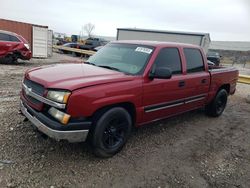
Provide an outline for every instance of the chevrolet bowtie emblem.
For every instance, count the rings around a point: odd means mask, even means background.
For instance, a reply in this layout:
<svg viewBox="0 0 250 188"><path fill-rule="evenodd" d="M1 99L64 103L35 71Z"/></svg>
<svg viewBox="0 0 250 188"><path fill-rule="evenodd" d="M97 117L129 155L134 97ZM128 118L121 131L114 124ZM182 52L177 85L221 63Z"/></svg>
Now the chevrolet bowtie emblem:
<svg viewBox="0 0 250 188"><path fill-rule="evenodd" d="M27 95L32 92L32 88L30 88L26 86L25 89L25 91L26 95Z"/></svg>

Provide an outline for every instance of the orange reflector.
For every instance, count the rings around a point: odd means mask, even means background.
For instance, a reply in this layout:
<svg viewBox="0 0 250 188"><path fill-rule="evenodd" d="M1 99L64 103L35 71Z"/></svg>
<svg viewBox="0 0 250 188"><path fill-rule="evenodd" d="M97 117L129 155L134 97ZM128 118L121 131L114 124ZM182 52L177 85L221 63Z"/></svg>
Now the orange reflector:
<svg viewBox="0 0 250 188"><path fill-rule="evenodd" d="M65 124L65 126L68 122L70 118L70 115L66 114L63 116L63 120L62 118L61 123Z"/></svg>
<svg viewBox="0 0 250 188"><path fill-rule="evenodd" d="M66 93L68 94L65 94L63 99L63 103L67 103L68 99L70 95L70 93Z"/></svg>

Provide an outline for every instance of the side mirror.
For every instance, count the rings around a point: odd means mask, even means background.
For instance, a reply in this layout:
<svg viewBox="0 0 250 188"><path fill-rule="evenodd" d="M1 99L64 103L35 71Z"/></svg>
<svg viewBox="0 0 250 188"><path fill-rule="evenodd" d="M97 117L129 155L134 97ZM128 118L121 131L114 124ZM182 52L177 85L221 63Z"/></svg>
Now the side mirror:
<svg viewBox="0 0 250 188"><path fill-rule="evenodd" d="M161 79L170 79L172 77L172 73L171 69L162 67L158 68L155 68L157 69L151 71L149 75L149 78L152 79L156 78Z"/></svg>

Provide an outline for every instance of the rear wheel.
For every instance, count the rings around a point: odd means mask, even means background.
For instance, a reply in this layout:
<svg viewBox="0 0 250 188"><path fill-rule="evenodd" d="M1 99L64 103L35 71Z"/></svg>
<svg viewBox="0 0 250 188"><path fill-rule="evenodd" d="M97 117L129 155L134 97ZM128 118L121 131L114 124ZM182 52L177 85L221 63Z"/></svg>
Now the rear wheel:
<svg viewBox="0 0 250 188"><path fill-rule="evenodd" d="M206 112L209 116L216 117L220 116L223 112L225 108L226 107L228 94L226 90L224 89L220 89L222 90L219 90L214 99L210 104L206 106Z"/></svg>
<svg viewBox="0 0 250 188"><path fill-rule="evenodd" d="M15 62L15 60L13 56L12 55L8 55L8 56L1 58L0 59L0 63L6 64L10 64L14 62Z"/></svg>
<svg viewBox="0 0 250 188"><path fill-rule="evenodd" d="M91 137L91 141L93 149L94 154L99 157L110 157L120 151L125 144L130 134L132 126L132 120L130 115L124 108L120 107L115 107L113 108L108 110L101 115L94 124L95 127L92 133Z"/></svg>

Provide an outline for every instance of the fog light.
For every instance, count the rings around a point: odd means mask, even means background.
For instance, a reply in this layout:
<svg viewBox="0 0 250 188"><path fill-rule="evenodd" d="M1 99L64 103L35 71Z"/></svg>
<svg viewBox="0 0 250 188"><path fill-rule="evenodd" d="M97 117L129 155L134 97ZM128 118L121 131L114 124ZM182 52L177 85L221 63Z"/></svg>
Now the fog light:
<svg viewBox="0 0 250 188"><path fill-rule="evenodd" d="M69 115L65 113L60 111L53 107L51 107L48 112L48 113L63 124L67 124L70 118L70 115Z"/></svg>

